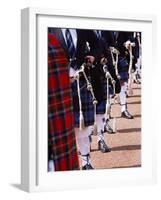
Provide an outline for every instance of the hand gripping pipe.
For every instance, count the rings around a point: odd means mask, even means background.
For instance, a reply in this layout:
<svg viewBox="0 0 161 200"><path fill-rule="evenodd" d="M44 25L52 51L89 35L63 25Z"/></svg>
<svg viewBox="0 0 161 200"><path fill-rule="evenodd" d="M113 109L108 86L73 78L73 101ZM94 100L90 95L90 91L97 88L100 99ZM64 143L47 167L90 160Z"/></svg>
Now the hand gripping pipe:
<svg viewBox="0 0 161 200"><path fill-rule="evenodd" d="M112 47L110 47L110 50L112 59L113 65L115 69L115 73L118 79L120 79L121 78L118 72L118 58L119 52L116 48ZM114 53L116 55L116 59L114 59Z"/></svg>

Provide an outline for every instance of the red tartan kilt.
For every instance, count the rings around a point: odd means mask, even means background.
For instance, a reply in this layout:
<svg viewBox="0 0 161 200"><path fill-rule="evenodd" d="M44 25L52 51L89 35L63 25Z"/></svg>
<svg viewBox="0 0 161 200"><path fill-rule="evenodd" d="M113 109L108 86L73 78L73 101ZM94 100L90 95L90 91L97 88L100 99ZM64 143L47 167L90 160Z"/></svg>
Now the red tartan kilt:
<svg viewBox="0 0 161 200"><path fill-rule="evenodd" d="M59 44L59 42L53 34L49 34L48 47L48 137L49 147L48 151L49 155L49 159L52 157L54 161L55 169L57 171L61 171L79 169L78 156L77 152L75 135L74 130L74 125L73 112L71 90L69 77L68 62L64 51Z"/></svg>

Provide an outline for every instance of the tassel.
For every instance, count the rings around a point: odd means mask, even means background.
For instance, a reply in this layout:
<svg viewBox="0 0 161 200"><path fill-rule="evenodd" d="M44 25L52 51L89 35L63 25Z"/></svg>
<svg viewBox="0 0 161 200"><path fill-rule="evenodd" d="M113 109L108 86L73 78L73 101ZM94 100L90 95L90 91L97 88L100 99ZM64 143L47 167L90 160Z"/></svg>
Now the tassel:
<svg viewBox="0 0 161 200"><path fill-rule="evenodd" d="M82 130L83 130L85 126L84 121L84 119L82 111L80 111L79 124L79 129Z"/></svg>
<svg viewBox="0 0 161 200"><path fill-rule="evenodd" d="M97 135L97 125L98 124L94 123L93 128L93 135Z"/></svg>
<svg viewBox="0 0 161 200"><path fill-rule="evenodd" d="M129 46L129 48L125 47L128 49L130 57L129 68L129 72L128 70L129 75L128 84L128 95L131 96L133 95L132 84L133 79L132 81L133 77L132 76L132 68L133 58L132 51L132 47L135 47L135 43L131 43L130 41Z"/></svg>
<svg viewBox="0 0 161 200"><path fill-rule="evenodd" d="M116 123L116 118L114 116L113 121L113 125L112 123L113 131L115 134L117 130Z"/></svg>
<svg viewBox="0 0 161 200"><path fill-rule="evenodd" d="M97 100L95 99L93 100L94 110L94 120L93 131L93 135L97 135L97 129L96 116L96 108Z"/></svg>
<svg viewBox="0 0 161 200"><path fill-rule="evenodd" d="M77 84L78 97L79 103L80 114L79 117L79 129L82 130L85 126L83 114L82 109L81 96L80 91L79 78L79 74L78 72L76 76Z"/></svg>
<svg viewBox="0 0 161 200"><path fill-rule="evenodd" d="M112 125L113 133L116 133L117 129L116 124L116 117L113 116ZM114 94L113 105L112 105L113 107L116 103L117 96L118 98L119 96L115 94L115 88L114 90ZM114 89L115 87L115 82L113 85ZM112 108L112 112L114 116L113 110Z"/></svg>
<svg viewBox="0 0 161 200"><path fill-rule="evenodd" d="M110 114L110 107L111 107L109 103L106 103L106 112L105 110L106 116Z"/></svg>
<svg viewBox="0 0 161 200"><path fill-rule="evenodd" d="M108 73L108 76L106 76L107 81L106 84L106 88L107 86L106 91L107 95L106 98L107 96L106 105L106 109L105 113L107 117L109 113L110 115L110 107L109 94L109 80L110 76L109 76L109 72L104 71L107 75Z"/></svg>

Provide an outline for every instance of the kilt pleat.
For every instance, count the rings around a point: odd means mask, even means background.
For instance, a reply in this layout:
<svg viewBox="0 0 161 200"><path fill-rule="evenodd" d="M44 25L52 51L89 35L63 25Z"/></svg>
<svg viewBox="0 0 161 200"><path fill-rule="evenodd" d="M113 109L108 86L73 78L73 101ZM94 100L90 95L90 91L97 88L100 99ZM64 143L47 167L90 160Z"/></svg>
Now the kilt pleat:
<svg viewBox="0 0 161 200"><path fill-rule="evenodd" d="M91 93L87 90L85 80L80 80L80 92L82 108L84 120L84 124L86 127L94 124L94 110L93 101ZM77 87L77 83L76 80L73 84L72 82L72 94L73 98L74 118L74 123L75 127L79 127L79 111L80 113L78 97Z"/></svg>
<svg viewBox="0 0 161 200"><path fill-rule="evenodd" d="M99 114L104 114L106 109L106 105L107 95L107 79L105 77L101 77L101 81L103 89L103 93L104 97L103 99L104 99L101 103L97 105L96 109L96 113ZM109 83L109 94L113 94L113 89L111 85Z"/></svg>
<svg viewBox="0 0 161 200"><path fill-rule="evenodd" d="M128 80L129 75L128 74L128 68L129 68L127 59L125 58L127 57L119 57L118 66L118 72L121 78L121 80Z"/></svg>

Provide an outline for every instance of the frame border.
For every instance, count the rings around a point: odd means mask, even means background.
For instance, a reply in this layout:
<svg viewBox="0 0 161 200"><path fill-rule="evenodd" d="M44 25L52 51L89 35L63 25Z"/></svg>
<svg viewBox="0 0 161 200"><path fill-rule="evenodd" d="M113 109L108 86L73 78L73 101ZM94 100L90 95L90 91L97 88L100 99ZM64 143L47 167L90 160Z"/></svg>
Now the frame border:
<svg viewBox="0 0 161 200"><path fill-rule="evenodd" d="M58 10L39 8L26 8L21 10L21 189L29 192L38 191L42 191L42 189L37 183L38 176L37 169L37 158L38 160L37 141L38 136L37 129L37 72L37 63L36 65L37 55L36 45L37 35L36 31L37 23L37 15L56 16L61 16L83 18L96 18L101 20L105 19L131 21L152 22L152 32L153 36L152 40L153 46L153 59L156 58L156 53L155 49L156 45L156 17L153 15L148 15L113 13L96 12L80 11ZM155 147L153 150L153 179L156 183L156 153L155 145L152 145ZM51 187L49 190L51 191Z"/></svg>

